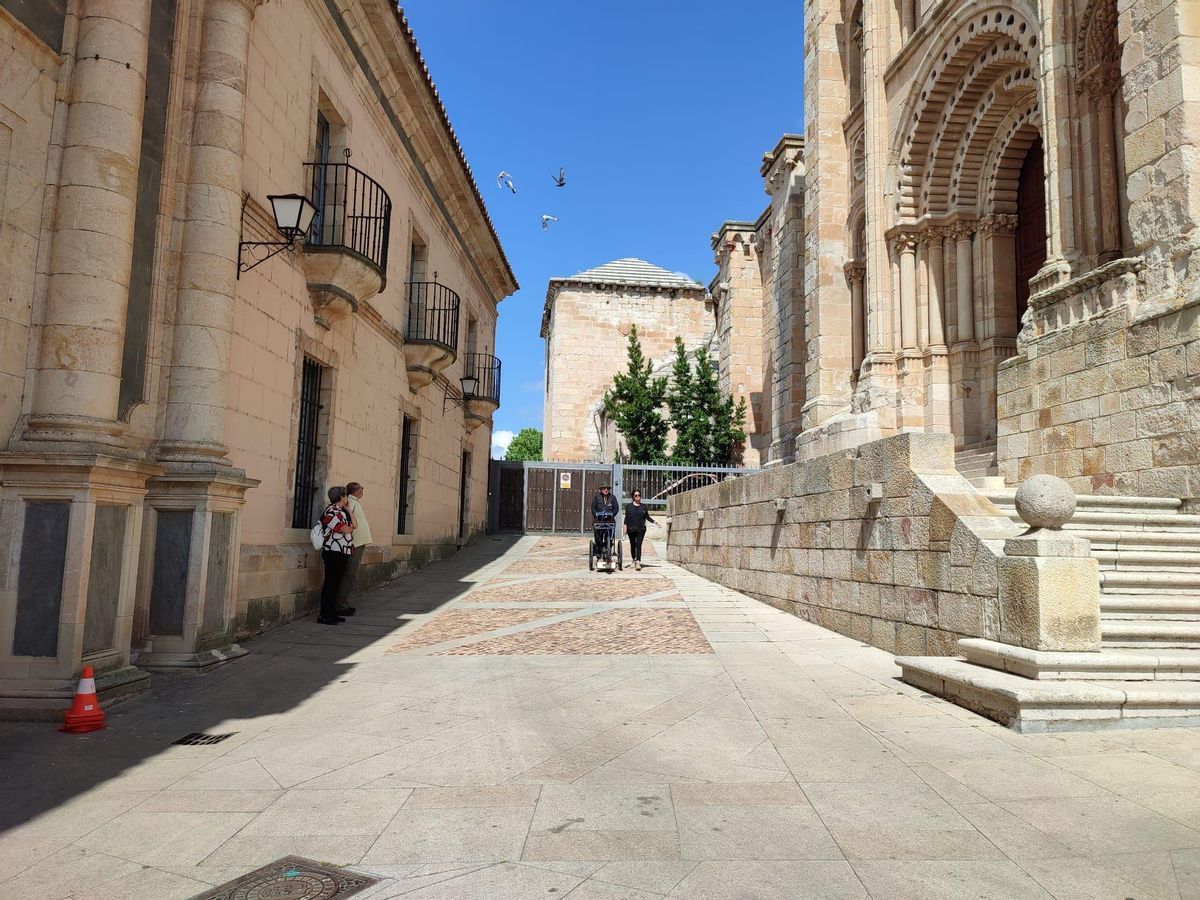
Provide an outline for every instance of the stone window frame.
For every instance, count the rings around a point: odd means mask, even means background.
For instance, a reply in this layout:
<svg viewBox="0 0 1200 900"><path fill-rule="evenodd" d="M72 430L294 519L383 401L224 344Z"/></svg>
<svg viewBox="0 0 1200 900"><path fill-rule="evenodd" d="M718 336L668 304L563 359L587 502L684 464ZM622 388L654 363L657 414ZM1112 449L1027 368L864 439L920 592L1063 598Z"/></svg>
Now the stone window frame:
<svg viewBox="0 0 1200 900"><path fill-rule="evenodd" d="M307 357L326 369L328 377L322 379L321 398L321 413L319 418L318 431L321 447L313 480L327 488L337 430L337 419L335 412L340 366L340 356L336 351L320 343L318 339L308 335L298 328L294 366L291 423L289 427L289 443L284 502L281 511L284 533L302 532L295 542L307 540L307 530L292 528L296 469L298 462L299 412L304 361Z"/></svg>

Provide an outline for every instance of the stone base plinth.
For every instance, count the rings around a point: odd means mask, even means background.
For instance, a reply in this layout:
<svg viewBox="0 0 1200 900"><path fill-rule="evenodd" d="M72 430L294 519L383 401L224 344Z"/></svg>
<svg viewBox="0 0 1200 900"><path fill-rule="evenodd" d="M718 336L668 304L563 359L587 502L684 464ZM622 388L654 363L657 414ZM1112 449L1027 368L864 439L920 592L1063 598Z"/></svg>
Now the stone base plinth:
<svg viewBox="0 0 1200 900"><path fill-rule="evenodd" d="M1194 727L1200 725L1200 684L1189 681L1137 682L1096 680L1090 681L1036 680L957 659L944 657L898 657L904 682L953 702L1025 734L1057 731L1159 727Z"/></svg>
<svg viewBox="0 0 1200 900"><path fill-rule="evenodd" d="M70 707L78 686L78 680L30 680L0 679L0 721L60 721L64 710ZM139 668L129 665L95 675L97 699L103 709L140 693L151 686L151 674Z"/></svg>
<svg viewBox="0 0 1200 900"><path fill-rule="evenodd" d="M249 651L235 643L229 645L193 653L181 652L145 650L137 654L135 660L139 668L155 672L189 675L205 674L219 666L246 655Z"/></svg>

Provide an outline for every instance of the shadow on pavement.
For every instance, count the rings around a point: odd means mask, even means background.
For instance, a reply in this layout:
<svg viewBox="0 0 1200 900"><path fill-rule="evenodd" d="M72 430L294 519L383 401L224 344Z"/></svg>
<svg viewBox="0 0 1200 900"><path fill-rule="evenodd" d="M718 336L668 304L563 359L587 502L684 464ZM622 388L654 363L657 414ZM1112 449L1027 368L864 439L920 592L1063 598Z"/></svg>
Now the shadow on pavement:
<svg viewBox="0 0 1200 900"><path fill-rule="evenodd" d="M133 769L121 792L160 791L172 782L171 772L140 772L136 767L150 760L220 755L227 747L174 746L173 742L190 733L220 733L234 731L260 733L282 716L331 685L337 685L358 662L352 656L385 637L397 643L413 617L434 611L466 593L478 581L471 576L512 548L520 536L485 536L456 555L355 598L358 614L336 627L318 625L312 615L242 642L249 654L201 677L155 675L150 691L107 709L107 729L85 735L60 734L57 723L0 723L0 830L9 829L56 809Z"/></svg>

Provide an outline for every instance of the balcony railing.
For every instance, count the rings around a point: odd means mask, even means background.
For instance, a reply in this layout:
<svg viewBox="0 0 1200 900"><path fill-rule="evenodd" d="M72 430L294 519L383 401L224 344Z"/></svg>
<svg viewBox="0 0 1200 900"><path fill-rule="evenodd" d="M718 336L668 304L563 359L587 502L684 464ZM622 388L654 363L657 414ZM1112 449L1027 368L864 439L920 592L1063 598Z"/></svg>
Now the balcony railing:
<svg viewBox="0 0 1200 900"><path fill-rule="evenodd" d="M310 198L317 210L306 241L307 247L318 248L343 249L359 254L378 269L385 282L390 231L391 203L389 196L379 183L349 163L306 163L305 167L309 171L311 190Z"/></svg>
<svg viewBox="0 0 1200 900"><path fill-rule="evenodd" d="M458 294L446 286L435 281L430 282L408 282L408 319L405 339L412 343L424 343L440 345L453 356L457 350L460 298Z"/></svg>
<svg viewBox="0 0 1200 900"><path fill-rule="evenodd" d="M478 386L475 391L468 399L488 401L499 405L501 381L501 361L493 355L482 353L467 353L463 373L469 376L474 375L478 380Z"/></svg>

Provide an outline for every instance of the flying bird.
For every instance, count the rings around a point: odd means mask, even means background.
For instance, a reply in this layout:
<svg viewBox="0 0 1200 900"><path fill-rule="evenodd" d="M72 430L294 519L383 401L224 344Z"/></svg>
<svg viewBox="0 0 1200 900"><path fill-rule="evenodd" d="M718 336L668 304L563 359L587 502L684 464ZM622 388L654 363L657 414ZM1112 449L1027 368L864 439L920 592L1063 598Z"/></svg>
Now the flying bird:
<svg viewBox="0 0 1200 900"><path fill-rule="evenodd" d="M565 186L565 168L560 167L560 171L557 177L553 176L551 177L557 187L561 187Z"/></svg>
<svg viewBox="0 0 1200 900"><path fill-rule="evenodd" d="M512 193L516 194L517 190L515 184L511 175L505 171L502 171L496 176L497 186L503 188L507 187Z"/></svg>
<svg viewBox="0 0 1200 900"><path fill-rule="evenodd" d="M558 218L552 215L546 214L541 215L541 223L543 231L549 231L549 222L559 222Z"/></svg>

